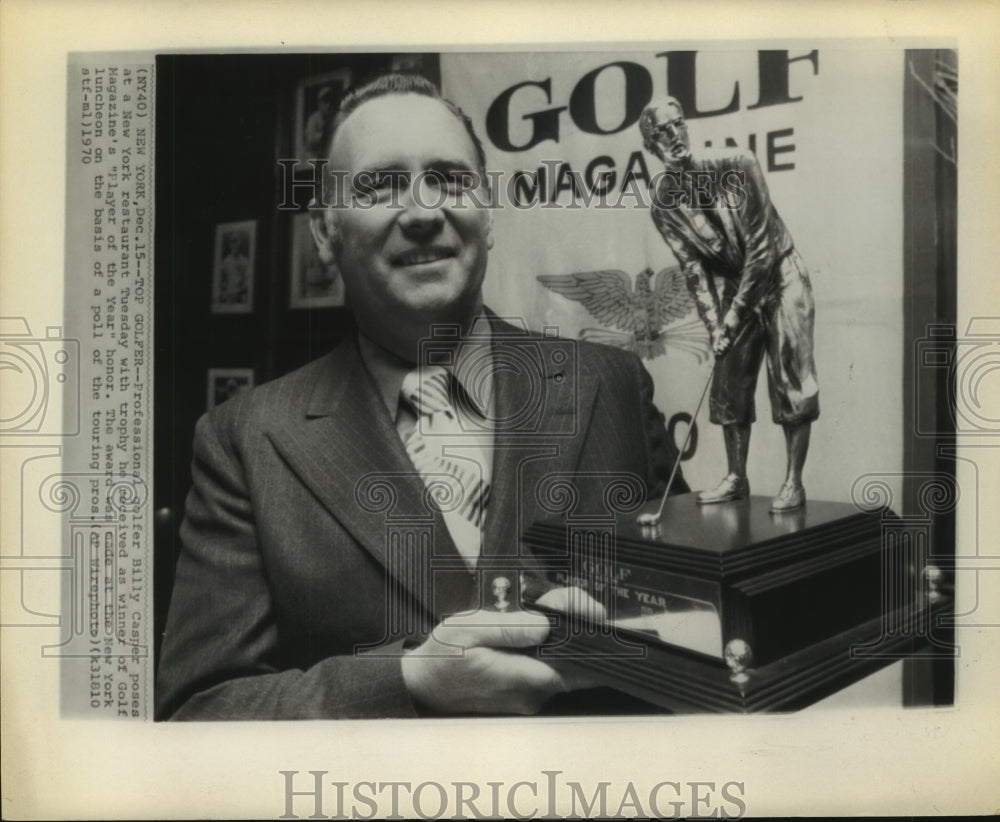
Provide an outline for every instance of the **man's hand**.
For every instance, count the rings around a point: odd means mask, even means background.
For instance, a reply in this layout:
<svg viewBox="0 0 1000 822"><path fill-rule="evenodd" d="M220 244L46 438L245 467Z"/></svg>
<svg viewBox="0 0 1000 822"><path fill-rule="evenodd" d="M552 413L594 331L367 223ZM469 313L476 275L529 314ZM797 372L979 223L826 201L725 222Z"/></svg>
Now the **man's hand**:
<svg viewBox="0 0 1000 822"><path fill-rule="evenodd" d="M725 356L732 344L732 341L726 332L723 328L718 328L711 334L713 352L716 358L719 359Z"/></svg>
<svg viewBox="0 0 1000 822"><path fill-rule="evenodd" d="M534 714L551 696L568 689L562 678L552 667L529 655L516 653L512 649L533 647L543 642L549 633L549 622L542 614L526 611L496 613L479 610L448 617L435 628L428 640L402 658L403 678L414 701L434 710L449 713L507 713Z"/></svg>
<svg viewBox="0 0 1000 822"><path fill-rule="evenodd" d="M728 353L741 328L742 324L738 317L732 311L728 311L720 327L713 330L712 335L712 347L716 358L722 358Z"/></svg>
<svg viewBox="0 0 1000 822"><path fill-rule="evenodd" d="M537 599L538 605L572 616L590 623L599 624L606 620L606 608L578 586L555 588L550 590Z"/></svg>
<svg viewBox="0 0 1000 822"><path fill-rule="evenodd" d="M569 681L544 662L529 654L517 653L515 649L533 648L546 640L550 624L543 615L530 611L498 613L479 610L448 617L436 627L427 641L402 658L402 670L405 683L415 701L431 709L445 713L502 713L535 714L554 694L595 684L589 681ZM560 588L547 592L539 601L543 606L601 621L604 608L578 588Z"/></svg>

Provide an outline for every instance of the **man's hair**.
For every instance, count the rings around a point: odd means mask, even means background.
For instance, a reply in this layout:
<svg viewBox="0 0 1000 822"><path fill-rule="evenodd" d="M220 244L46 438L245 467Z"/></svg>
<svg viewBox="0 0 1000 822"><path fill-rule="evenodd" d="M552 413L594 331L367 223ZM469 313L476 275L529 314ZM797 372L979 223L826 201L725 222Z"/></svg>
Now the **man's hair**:
<svg viewBox="0 0 1000 822"><path fill-rule="evenodd" d="M471 121L458 106L442 96L439 90L431 81L419 74L403 73L386 73L348 91L341 101L335 121L335 131L328 148L332 148L338 128L350 114L363 104L371 100L390 95L414 94L427 97L438 101L448 109L464 127L474 147L478 165L477 171L485 177L486 160L483 144L475 132Z"/></svg>
<svg viewBox="0 0 1000 822"><path fill-rule="evenodd" d="M652 132L656 119L655 112L668 106L675 106L683 119L684 115L683 107L674 96L664 96L646 106L639 117L639 126L643 139L643 145L646 150L658 156L651 139Z"/></svg>

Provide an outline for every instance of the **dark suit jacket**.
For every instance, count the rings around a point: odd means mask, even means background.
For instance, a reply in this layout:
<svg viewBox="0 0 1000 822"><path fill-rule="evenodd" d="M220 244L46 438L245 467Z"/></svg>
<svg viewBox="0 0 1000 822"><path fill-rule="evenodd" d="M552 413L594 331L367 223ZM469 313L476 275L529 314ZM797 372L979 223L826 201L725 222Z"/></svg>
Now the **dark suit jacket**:
<svg viewBox="0 0 1000 822"><path fill-rule="evenodd" d="M662 417L652 404L652 382L636 356L614 349L575 341L543 339L494 320L496 430L492 487L479 572L467 572L439 514L424 503L424 486L409 461L389 414L360 358L356 340L347 341L323 358L218 407L198 421L194 443L193 482L181 530L182 546L156 683L157 718L236 719L408 716L416 713L403 683L398 656L404 641L418 641L446 614L491 602L489 571L517 579L517 568L530 567L517 538L534 519L548 514L559 491L558 475L577 477L580 510L607 505L603 491L612 475L628 474L651 495L660 493L676 452L667 442ZM687 489L676 479L674 491Z"/></svg>

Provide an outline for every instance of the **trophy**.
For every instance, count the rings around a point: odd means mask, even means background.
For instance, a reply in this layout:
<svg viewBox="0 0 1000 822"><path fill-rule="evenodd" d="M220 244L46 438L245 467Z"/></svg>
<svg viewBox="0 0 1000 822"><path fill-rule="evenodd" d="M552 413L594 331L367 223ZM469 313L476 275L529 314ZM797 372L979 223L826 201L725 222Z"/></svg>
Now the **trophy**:
<svg viewBox="0 0 1000 822"><path fill-rule="evenodd" d="M819 415L818 387L813 356L813 301L809 276L788 231L769 198L759 165L751 154L733 149L693 151L680 101L668 96L647 105L638 121L644 148L665 164L649 211L655 227L684 270L691 301L708 330L715 359L692 421L710 394L710 420L723 428L728 472L716 489L667 497L688 440L681 446L660 505L605 504L607 516L564 516L532 525L522 537L552 585L580 586L603 606L604 619L588 622L570 615L552 615L555 637L540 653L555 664L580 667L608 684L669 709L723 711L786 710L806 705L932 642L929 624L946 602L939 570L927 564L932 519L901 518L884 505L865 511L852 504L807 500L802 478L812 423ZM786 480L773 498L751 496L746 467L757 377L766 356L773 419L784 428L787 463ZM677 296L645 288L646 314L660 318L680 309ZM720 170L741 179L742 197L731 198L719 181Z"/></svg>
<svg viewBox="0 0 1000 822"><path fill-rule="evenodd" d="M674 711L759 712L802 708L893 662L939 644L930 629L950 600L940 570L928 562L932 517L900 517L884 506L863 510L854 504L811 500L806 507L778 516L771 514L769 497L753 496L722 505L704 506L693 493L671 496L660 503L661 516L651 525L657 503L622 504L609 493L605 516L565 516L535 522L522 537L550 585L580 587L603 606L604 619L589 621L570 614L549 613L553 628L549 642L540 649L541 657L555 666L582 669L598 681Z"/></svg>

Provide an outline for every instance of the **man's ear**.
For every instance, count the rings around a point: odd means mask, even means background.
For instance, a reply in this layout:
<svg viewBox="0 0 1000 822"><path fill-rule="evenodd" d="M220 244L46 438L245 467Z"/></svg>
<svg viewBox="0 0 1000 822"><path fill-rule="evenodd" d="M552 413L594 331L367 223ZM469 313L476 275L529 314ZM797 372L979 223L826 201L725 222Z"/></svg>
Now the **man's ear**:
<svg viewBox="0 0 1000 822"><path fill-rule="evenodd" d="M494 221L493 208L491 204L487 209L486 238L486 244L488 249L492 249L494 244L494 237L493 233Z"/></svg>
<svg viewBox="0 0 1000 822"><path fill-rule="evenodd" d="M320 260L325 264L329 265L335 262L334 246L338 239L337 216L332 208L310 208L309 212L310 218L310 228L313 238L316 243Z"/></svg>

